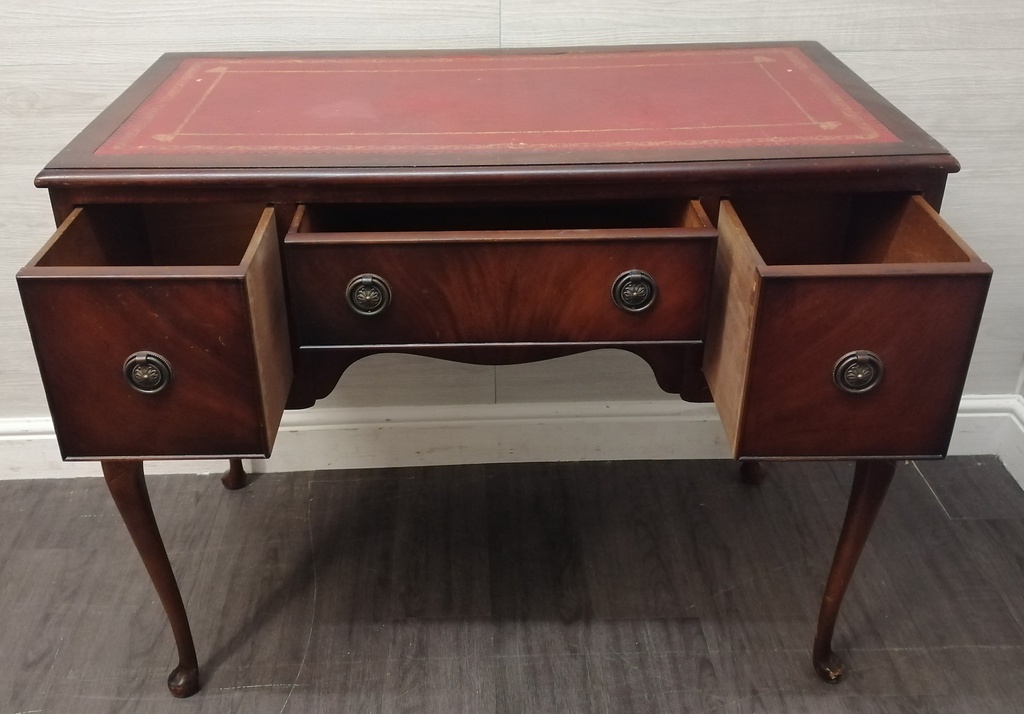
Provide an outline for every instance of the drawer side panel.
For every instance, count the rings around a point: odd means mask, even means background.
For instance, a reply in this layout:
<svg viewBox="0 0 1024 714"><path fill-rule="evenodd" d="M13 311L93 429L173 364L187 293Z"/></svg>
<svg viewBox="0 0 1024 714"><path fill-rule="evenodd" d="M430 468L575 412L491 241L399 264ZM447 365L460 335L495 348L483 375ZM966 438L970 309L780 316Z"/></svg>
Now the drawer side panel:
<svg viewBox="0 0 1024 714"><path fill-rule="evenodd" d="M748 238L731 205L723 200L719 214L719 236L710 303L704 362L704 372L730 443L735 448L741 426L744 396L760 282L759 267L761 260Z"/></svg>
<svg viewBox="0 0 1024 714"><path fill-rule="evenodd" d="M256 247L245 281L246 293L252 328L252 338L259 377L261 385L263 424L266 439L265 452L269 455L276 437L291 384L293 371L288 321L285 304L284 280L277 229L272 211L267 211L257 228Z"/></svg>

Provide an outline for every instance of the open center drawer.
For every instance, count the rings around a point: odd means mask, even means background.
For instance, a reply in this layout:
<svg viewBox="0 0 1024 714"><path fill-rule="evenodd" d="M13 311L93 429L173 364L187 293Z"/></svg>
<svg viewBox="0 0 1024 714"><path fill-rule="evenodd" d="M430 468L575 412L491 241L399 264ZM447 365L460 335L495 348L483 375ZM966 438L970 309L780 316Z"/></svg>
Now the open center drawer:
<svg viewBox="0 0 1024 714"><path fill-rule="evenodd" d="M703 339L716 233L698 202L680 200L598 201L481 204L363 204L299 206L284 245L294 328L302 347L526 343L632 343L658 341L698 341Z"/></svg>
<svg viewBox="0 0 1024 714"><path fill-rule="evenodd" d="M940 457L947 449L992 272L920 196L888 195L740 196L721 201L718 224L720 236L704 369L735 456L743 458L802 457L836 458L877 457Z"/></svg>
<svg viewBox="0 0 1024 714"><path fill-rule="evenodd" d="M62 455L69 459L246 456L269 456L291 380L291 360L278 241L273 209L251 204L187 205L92 205L75 208L36 257L17 276Z"/></svg>

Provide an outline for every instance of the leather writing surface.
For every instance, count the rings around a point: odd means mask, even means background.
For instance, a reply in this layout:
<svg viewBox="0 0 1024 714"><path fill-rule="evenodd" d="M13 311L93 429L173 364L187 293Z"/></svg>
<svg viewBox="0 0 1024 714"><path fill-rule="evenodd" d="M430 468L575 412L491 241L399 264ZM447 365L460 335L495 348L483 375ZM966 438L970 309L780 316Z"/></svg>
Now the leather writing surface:
<svg viewBox="0 0 1024 714"><path fill-rule="evenodd" d="M542 163L546 157L627 160L631 152L668 151L663 159L683 159L696 150L759 147L847 146L898 143L898 139L795 46L752 48L429 56L186 58L94 153L104 156L178 155L327 154L340 156L339 165L362 156L437 157L437 161L492 163L492 157Z"/></svg>

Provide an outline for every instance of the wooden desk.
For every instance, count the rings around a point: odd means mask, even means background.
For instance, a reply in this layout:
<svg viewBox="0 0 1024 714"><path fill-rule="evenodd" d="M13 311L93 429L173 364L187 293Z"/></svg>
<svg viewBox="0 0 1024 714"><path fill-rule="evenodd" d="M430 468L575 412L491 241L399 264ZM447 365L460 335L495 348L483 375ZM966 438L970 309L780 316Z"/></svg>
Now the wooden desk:
<svg viewBox="0 0 1024 714"><path fill-rule="evenodd" d="M145 490L143 459L229 457L229 486L245 483L238 458L269 456L284 408L306 408L331 391L347 366L369 353L406 352L490 365L522 362L609 346L630 350L648 361L663 389L693 402L714 399L737 459L858 459L856 481L824 598L814 648L814 667L828 681L843 674L830 642L841 598L893 474L894 459L945 456L992 271L936 214L954 158L816 43L436 53L166 55L44 169L36 184L49 190L59 229L17 276L63 458L100 460L108 485L168 613L181 661L168 680L173 694L186 697L199 689L197 658L182 601Z"/></svg>

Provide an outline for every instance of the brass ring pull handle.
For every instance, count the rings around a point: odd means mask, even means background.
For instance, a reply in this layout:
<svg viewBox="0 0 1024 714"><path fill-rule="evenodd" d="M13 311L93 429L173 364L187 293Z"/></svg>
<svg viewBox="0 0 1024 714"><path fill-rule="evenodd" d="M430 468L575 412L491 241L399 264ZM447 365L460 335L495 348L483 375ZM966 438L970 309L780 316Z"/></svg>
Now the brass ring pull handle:
<svg viewBox="0 0 1024 714"><path fill-rule="evenodd" d="M172 371L169 363L165 358L158 354L146 351L142 351L131 354L126 360L123 366L123 373L129 385L138 392L149 394L153 394L161 391L167 387L172 377Z"/></svg>
<svg viewBox="0 0 1024 714"><path fill-rule="evenodd" d="M833 380L837 387L843 391L854 394L861 394L869 391L876 387L883 377L883 365L881 360L875 353L865 350L858 350L846 354L837 361L833 371Z"/></svg>
<svg viewBox="0 0 1024 714"><path fill-rule="evenodd" d="M373 316L381 313L387 308L391 301L392 294L389 285L381 276L370 273L365 273L357 276L348 283L346 290L346 299L351 309L356 313L362 316Z"/></svg>
<svg viewBox="0 0 1024 714"><path fill-rule="evenodd" d="M625 272L618 276L612 285L612 299L616 306L623 310L634 313L646 310L654 303L657 293L657 286L651 275L642 270L634 269Z"/></svg>

